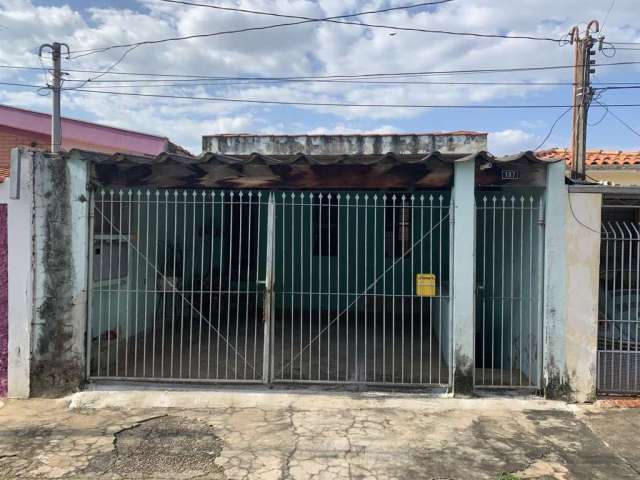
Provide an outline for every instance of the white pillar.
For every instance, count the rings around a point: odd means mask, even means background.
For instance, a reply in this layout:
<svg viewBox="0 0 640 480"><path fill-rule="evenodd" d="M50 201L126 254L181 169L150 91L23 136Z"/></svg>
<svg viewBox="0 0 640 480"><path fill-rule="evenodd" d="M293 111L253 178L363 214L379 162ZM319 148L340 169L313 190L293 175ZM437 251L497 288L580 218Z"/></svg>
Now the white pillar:
<svg viewBox="0 0 640 480"><path fill-rule="evenodd" d="M601 208L602 204L602 193L575 193L569 192L569 202L566 210L567 224L566 235L567 255L567 295L566 304L567 310L565 336L567 382L570 387L567 391L567 400L578 402L595 401L596 394L599 281Z"/></svg>
<svg viewBox="0 0 640 480"><path fill-rule="evenodd" d="M454 366L453 385L454 394L468 394L473 390L474 364L475 310L475 161L456 163L454 168L455 172L453 194L454 214L453 249L453 276L452 280L453 290L453 362Z"/></svg>

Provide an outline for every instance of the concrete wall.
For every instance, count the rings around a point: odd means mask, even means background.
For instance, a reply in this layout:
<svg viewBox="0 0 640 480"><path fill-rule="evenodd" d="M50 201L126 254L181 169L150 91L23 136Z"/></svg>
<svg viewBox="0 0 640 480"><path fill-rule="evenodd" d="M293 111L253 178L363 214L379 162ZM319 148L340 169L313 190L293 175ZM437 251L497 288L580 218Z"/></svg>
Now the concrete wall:
<svg viewBox="0 0 640 480"><path fill-rule="evenodd" d="M567 282L566 317L566 337L565 341L567 381L570 387L568 398L571 401L583 402L596 400L596 393L599 279L601 210L602 195L597 193L569 193L569 201L566 208Z"/></svg>
<svg viewBox="0 0 640 480"><path fill-rule="evenodd" d="M21 158L20 169L21 187L19 199L10 199L10 178L0 184L0 203L7 205L8 290L8 335L7 396L11 398L25 398L29 396L30 382L30 338L32 315L32 296L33 290L32 253L33 249L32 234L33 191L32 154L25 150L14 150L13 155Z"/></svg>
<svg viewBox="0 0 640 480"><path fill-rule="evenodd" d="M34 256L35 262L34 313L31 344L32 354L31 383L30 389L32 395L64 393L78 388L83 380L86 315L87 247L88 234L87 167L86 162L73 158L54 157L36 152L33 160L34 178Z"/></svg>
<svg viewBox="0 0 640 480"><path fill-rule="evenodd" d="M453 132L440 134L353 135L212 135L203 137L203 151L233 155L249 155L253 153L259 153L267 155L295 155L299 153L315 155L385 154L391 152L398 154L424 154L436 151L447 153L472 154L487 149L487 135L482 133L464 132Z"/></svg>

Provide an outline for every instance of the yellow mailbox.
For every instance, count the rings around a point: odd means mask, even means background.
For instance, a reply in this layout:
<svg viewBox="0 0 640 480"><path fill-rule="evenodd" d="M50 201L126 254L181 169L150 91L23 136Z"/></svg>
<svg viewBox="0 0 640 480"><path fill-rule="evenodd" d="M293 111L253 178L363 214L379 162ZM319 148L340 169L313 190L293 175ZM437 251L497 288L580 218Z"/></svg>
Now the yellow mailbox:
<svg viewBox="0 0 640 480"><path fill-rule="evenodd" d="M416 295L422 297L432 297L436 296L436 274L416 274Z"/></svg>

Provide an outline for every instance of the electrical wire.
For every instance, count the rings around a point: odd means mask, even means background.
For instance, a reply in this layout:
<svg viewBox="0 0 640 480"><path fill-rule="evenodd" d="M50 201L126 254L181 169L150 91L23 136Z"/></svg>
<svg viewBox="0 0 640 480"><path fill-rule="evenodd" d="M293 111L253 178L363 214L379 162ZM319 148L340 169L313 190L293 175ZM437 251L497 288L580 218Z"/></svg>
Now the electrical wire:
<svg viewBox="0 0 640 480"><path fill-rule="evenodd" d="M112 75L142 76L151 77L176 78L206 79L248 80L296 80L319 79L351 79L374 78L436 76L445 75L490 74L535 71L546 71L568 69L574 69L575 65L554 65L550 66L524 67L481 69L426 71L383 73L373 73L315 76L284 76L262 77L235 77L173 74L166 74L142 72L106 72ZM640 61L624 61L598 64L599 67L639 65ZM81 73L92 73L103 74L105 70L79 69L67 68L64 72ZM30 70L41 70L37 67L8 65L0 65L0 68Z"/></svg>
<svg viewBox="0 0 640 480"><path fill-rule="evenodd" d="M534 152L540 150L548 140L550 137L555 128L560 121L568 112L572 110L573 106L570 106L559 115L553 123L551 127L542 142L533 150Z"/></svg>
<svg viewBox="0 0 640 480"><path fill-rule="evenodd" d="M185 2L173 2L188 5L231 10L241 12L281 17L299 19L299 21L255 27L248 27L240 29L190 35L179 37L169 37L161 39L144 41L125 44L119 44L91 49L78 50L70 52L71 54L78 53L82 54L71 58L79 58L86 55L105 52L117 48L127 48L136 45L148 45L231 34L265 30L295 25L319 22L326 22L359 26L369 28L376 28L389 30L472 37L480 38L530 40L552 42L560 44L562 39L524 35L489 34L470 32L461 32L394 26L342 20L342 19L387 12L394 10L404 10L421 6L442 4L453 0L439 0L433 2L402 6L330 17L316 18L280 14L235 8Z"/></svg>
<svg viewBox="0 0 640 480"><path fill-rule="evenodd" d="M640 137L640 132L639 132L632 127L624 120L620 117L614 112L608 109L611 107L615 107L615 105L606 104L597 100L595 101L604 108L620 123L624 126L630 131L637 136Z"/></svg>
<svg viewBox="0 0 640 480"><path fill-rule="evenodd" d="M482 105L458 104L445 105L439 104L362 104L330 102L314 102L244 99L238 98L214 97L161 94L149 94L129 92L120 92L101 90L77 89L70 89L77 92L94 93L121 96L174 99L238 103L257 104L322 107L355 107L378 108L404 108L419 109L430 108L493 109L539 109L572 108L572 106L560 105ZM609 107L640 107L640 104L616 104Z"/></svg>

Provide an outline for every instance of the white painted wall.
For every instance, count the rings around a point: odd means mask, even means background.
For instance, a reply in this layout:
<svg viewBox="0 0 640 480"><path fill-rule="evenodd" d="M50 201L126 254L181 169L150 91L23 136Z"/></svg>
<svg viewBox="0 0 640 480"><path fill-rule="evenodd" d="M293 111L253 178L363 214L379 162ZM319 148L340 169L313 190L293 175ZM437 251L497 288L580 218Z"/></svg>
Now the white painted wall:
<svg viewBox="0 0 640 480"><path fill-rule="evenodd" d="M8 398L25 398L29 396L30 386L29 382L30 372L30 342L32 315L32 294L33 290L32 257L33 247L32 230L33 182L32 153L26 150L15 149L13 155L21 156L21 177L20 200L9 199L10 183L8 179L0 185L0 203L7 203L8 207L8 321L9 325L8 340L9 347L8 370Z"/></svg>
<svg viewBox="0 0 640 480"><path fill-rule="evenodd" d="M569 399L578 402L594 401L596 397L597 349L600 245L600 234L602 195L597 193L570 193L566 210L567 227L566 232L567 284L565 346L568 381L572 391Z"/></svg>

